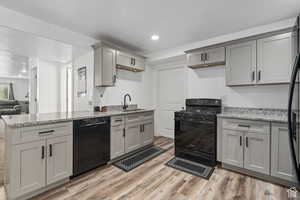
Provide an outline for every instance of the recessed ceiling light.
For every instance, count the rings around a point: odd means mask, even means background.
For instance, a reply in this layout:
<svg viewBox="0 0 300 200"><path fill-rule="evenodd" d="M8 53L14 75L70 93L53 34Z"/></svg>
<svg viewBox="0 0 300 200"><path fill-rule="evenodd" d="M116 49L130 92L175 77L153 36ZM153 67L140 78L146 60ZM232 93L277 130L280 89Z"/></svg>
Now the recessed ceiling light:
<svg viewBox="0 0 300 200"><path fill-rule="evenodd" d="M159 36L155 34L151 36L151 40L155 41L159 40Z"/></svg>

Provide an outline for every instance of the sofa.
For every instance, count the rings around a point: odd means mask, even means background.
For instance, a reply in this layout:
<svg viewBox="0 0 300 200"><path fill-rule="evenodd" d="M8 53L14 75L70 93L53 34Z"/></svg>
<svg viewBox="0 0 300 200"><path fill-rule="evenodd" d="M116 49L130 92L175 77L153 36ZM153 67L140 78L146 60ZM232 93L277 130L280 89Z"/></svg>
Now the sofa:
<svg viewBox="0 0 300 200"><path fill-rule="evenodd" d="M21 107L18 101L16 100L0 100L0 116L3 115L11 115L20 114L21 112Z"/></svg>

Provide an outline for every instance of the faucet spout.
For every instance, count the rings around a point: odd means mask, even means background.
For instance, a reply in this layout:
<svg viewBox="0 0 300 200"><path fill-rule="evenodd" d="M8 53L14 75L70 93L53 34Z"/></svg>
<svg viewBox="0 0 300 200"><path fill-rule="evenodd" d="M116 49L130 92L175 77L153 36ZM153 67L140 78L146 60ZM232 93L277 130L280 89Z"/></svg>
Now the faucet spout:
<svg viewBox="0 0 300 200"><path fill-rule="evenodd" d="M130 102L131 102L131 97L128 93L124 95L123 109L124 110L126 110L128 108L128 104L126 102L126 97L128 97Z"/></svg>

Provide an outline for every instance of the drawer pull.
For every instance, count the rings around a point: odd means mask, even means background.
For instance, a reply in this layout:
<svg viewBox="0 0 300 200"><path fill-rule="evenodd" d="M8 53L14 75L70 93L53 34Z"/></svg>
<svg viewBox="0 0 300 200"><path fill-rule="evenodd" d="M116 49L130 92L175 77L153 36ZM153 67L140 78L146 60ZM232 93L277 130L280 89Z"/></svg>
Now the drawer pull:
<svg viewBox="0 0 300 200"><path fill-rule="evenodd" d="M52 145L51 143L49 146L49 155L51 158L53 154Z"/></svg>
<svg viewBox="0 0 300 200"><path fill-rule="evenodd" d="M41 159L44 159L45 157L45 146L42 146L42 152Z"/></svg>
<svg viewBox="0 0 300 200"><path fill-rule="evenodd" d="M248 125L238 124L238 127L250 128L250 125Z"/></svg>
<svg viewBox="0 0 300 200"><path fill-rule="evenodd" d="M240 146L242 146L242 136L240 136Z"/></svg>
<svg viewBox="0 0 300 200"><path fill-rule="evenodd" d="M248 149L248 137L246 137L246 146Z"/></svg>
<svg viewBox="0 0 300 200"><path fill-rule="evenodd" d="M122 119L118 119L116 120L114 121L116 122L122 122Z"/></svg>
<svg viewBox="0 0 300 200"><path fill-rule="evenodd" d="M42 135L47 134L48 135L53 133L54 131L55 130L51 130L47 131L43 131L39 132L39 135Z"/></svg>

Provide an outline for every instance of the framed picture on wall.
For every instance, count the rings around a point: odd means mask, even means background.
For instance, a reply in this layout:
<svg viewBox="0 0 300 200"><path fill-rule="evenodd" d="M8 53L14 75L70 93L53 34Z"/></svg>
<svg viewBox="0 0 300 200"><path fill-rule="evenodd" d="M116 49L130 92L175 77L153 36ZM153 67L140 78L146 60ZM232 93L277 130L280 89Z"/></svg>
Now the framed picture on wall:
<svg viewBox="0 0 300 200"><path fill-rule="evenodd" d="M78 68L78 91L77 93L78 97L85 96L87 92L87 69L85 65L84 67Z"/></svg>

